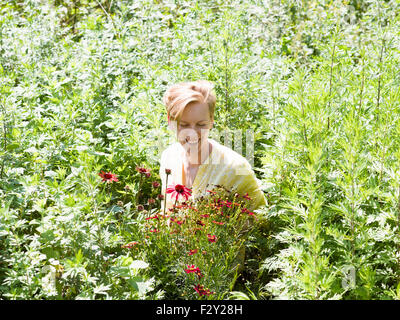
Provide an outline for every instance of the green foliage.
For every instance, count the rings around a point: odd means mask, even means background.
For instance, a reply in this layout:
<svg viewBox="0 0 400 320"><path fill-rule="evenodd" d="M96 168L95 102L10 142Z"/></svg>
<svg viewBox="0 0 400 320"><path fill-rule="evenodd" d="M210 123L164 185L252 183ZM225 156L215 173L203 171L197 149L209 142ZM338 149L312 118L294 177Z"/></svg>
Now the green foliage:
<svg viewBox="0 0 400 320"><path fill-rule="evenodd" d="M399 277L398 236L400 214L398 181L398 148L395 129L399 123L398 100L392 98L400 92L394 84L396 77L393 73L399 60L398 47L394 40L399 20L397 3L370 2L360 7L354 2L356 9L352 28L348 27L347 20L326 21L323 26L333 26L331 36L326 43L318 43L319 55L309 66L295 72L291 80L282 79L282 98L285 102L281 118L282 125L276 134L276 142L268 149L263 160L265 177L270 193L271 214L276 234L272 236L278 240L274 254L264 260L260 270L269 275L270 280L264 288L272 298L309 299L394 299Z"/></svg>

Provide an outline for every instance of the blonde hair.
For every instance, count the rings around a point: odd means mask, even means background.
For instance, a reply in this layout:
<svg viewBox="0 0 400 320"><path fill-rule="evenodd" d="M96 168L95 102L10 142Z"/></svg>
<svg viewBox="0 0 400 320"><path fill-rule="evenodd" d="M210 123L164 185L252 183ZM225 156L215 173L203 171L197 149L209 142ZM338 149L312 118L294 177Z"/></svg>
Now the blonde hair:
<svg viewBox="0 0 400 320"><path fill-rule="evenodd" d="M216 102L216 96L213 90L214 86L212 82L204 80L199 80L191 82L183 82L175 84L168 88L163 98L163 103L165 104L168 116L168 120L170 117L174 120L180 119L185 108L189 103L194 102L207 103L211 119L215 118L214 117L214 113Z"/></svg>

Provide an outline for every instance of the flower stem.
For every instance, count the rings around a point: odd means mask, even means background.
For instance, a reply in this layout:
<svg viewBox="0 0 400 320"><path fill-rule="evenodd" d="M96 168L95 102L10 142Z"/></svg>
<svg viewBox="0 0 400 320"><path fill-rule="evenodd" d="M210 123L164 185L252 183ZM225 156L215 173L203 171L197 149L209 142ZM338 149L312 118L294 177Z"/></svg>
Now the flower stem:
<svg viewBox="0 0 400 320"><path fill-rule="evenodd" d="M142 183L142 173L140 176L139 186L138 191L136 195L136 204L138 204L140 192Z"/></svg>
<svg viewBox="0 0 400 320"><path fill-rule="evenodd" d="M164 200L164 208L163 213L165 217L166 205L166 200L167 196L166 191L168 184L167 185L168 179L168 173L166 176L166 183L165 185L166 189L165 187Z"/></svg>

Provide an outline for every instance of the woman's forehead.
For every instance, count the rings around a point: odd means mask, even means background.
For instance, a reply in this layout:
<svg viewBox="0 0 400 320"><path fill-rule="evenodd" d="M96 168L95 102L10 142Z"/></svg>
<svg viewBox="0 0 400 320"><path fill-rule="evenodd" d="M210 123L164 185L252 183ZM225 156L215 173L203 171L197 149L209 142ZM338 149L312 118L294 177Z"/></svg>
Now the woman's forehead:
<svg viewBox="0 0 400 320"><path fill-rule="evenodd" d="M186 119L182 119L178 121L182 123L199 122L207 122L211 119L204 117L200 117L202 118L196 118Z"/></svg>
<svg viewBox="0 0 400 320"><path fill-rule="evenodd" d="M209 109L207 105L208 104L200 103L189 103L184 110L180 119L181 122L202 121L202 120L207 121L209 120Z"/></svg>

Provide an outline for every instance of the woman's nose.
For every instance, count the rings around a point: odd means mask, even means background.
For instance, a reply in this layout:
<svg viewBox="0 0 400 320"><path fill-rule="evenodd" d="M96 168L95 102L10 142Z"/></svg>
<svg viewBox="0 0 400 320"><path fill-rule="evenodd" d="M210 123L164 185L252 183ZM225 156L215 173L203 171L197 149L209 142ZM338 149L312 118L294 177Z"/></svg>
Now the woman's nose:
<svg viewBox="0 0 400 320"><path fill-rule="evenodd" d="M185 131L187 132L185 132L187 136L195 136L200 137L200 133L201 133L199 129L194 127L195 128L187 128L189 129Z"/></svg>
<svg viewBox="0 0 400 320"><path fill-rule="evenodd" d="M178 135L184 140L191 139L191 140L200 138L201 136L200 131L199 133L196 129L190 128L186 128L182 130L181 130Z"/></svg>

